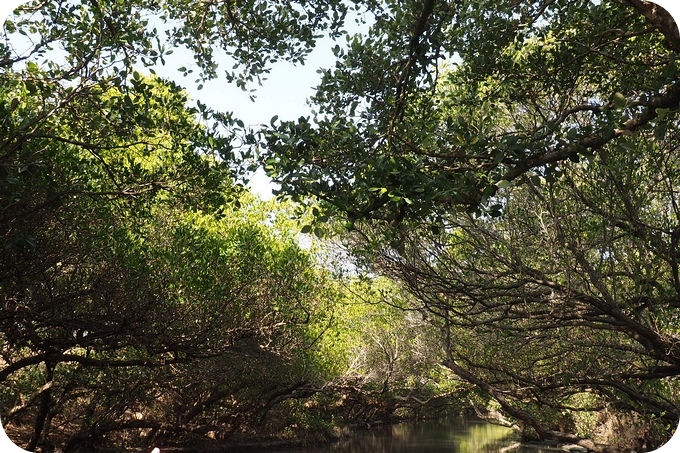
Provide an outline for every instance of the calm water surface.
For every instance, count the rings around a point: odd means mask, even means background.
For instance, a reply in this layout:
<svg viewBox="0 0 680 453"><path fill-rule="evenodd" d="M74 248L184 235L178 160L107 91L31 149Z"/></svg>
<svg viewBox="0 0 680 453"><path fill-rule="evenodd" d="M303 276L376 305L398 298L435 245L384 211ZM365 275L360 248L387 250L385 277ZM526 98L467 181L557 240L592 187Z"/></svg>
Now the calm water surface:
<svg viewBox="0 0 680 453"><path fill-rule="evenodd" d="M281 450L276 453L446 453L489 453L505 452L504 448L517 443L516 433L510 429L481 421L462 419L449 419L437 421L426 421L414 423L405 423L383 428L379 428L360 433L353 439L324 447ZM508 449L507 453L542 453L555 452L556 450L523 446L518 448Z"/></svg>

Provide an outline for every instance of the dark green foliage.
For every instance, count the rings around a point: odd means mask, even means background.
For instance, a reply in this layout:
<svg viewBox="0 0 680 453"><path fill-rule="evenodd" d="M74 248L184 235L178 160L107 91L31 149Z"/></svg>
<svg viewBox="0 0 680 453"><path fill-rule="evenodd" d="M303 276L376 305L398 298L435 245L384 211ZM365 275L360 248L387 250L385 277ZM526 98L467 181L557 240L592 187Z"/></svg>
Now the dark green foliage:
<svg viewBox="0 0 680 453"><path fill-rule="evenodd" d="M386 2L372 12L376 19L367 36L349 38L348 49L339 53L337 66L326 71L313 102L314 118L277 124L263 133L264 159L271 175L286 192L300 199L312 194L353 220L373 217L395 222L407 217L433 220L454 209L498 212L490 201L498 189L536 174L552 179L558 162L581 159L598 153L606 144L644 129L665 130L667 121L656 121L658 112L675 111L680 100L676 59L680 41L674 26L655 28L644 16L648 8L615 2L565 1L507 3L499 6L493 2L473 1L465 2ZM655 18L663 25L669 16L657 11Z"/></svg>
<svg viewBox="0 0 680 453"><path fill-rule="evenodd" d="M223 2L218 9L203 2L88 2L61 1L26 5L7 21L0 65L0 231L2 254L0 261L0 376L2 421L18 443L30 450L89 450L109 443L124 447L215 437L213 425L223 439L251 428L276 404L309 393L308 384L318 377L307 329L322 308L324 276L315 270L311 257L298 247L290 224L272 223L276 210L249 199L234 178L241 171L231 148L239 120L198 103L198 109L187 107L188 97L177 84L132 69L161 63L170 46L155 27L175 23L169 43L184 43L195 51L204 78L217 75L210 53L215 39L245 67L243 82L259 76L276 57L300 61L312 46L320 30L344 17L344 6L323 3L255 2L238 6Z"/></svg>
<svg viewBox="0 0 680 453"><path fill-rule="evenodd" d="M366 35L349 38L347 50L338 50L337 66L326 71L313 101L314 117L274 124L261 132L265 168L289 197L320 202L319 218L342 217L353 232L347 242L370 271L400 280L435 327L439 325L448 368L496 400L500 408L540 438L552 438L604 449L566 433L597 437L594 421L587 430L579 413L602 414L605 408L614 412L626 430L648 440L647 446L662 444L680 415L676 377L680 372L677 347L678 284L677 134L680 93L677 59L680 52L680 36L671 16L651 3L635 1L575 1L475 2L385 2L372 9L376 20ZM559 417L570 415L572 425Z"/></svg>

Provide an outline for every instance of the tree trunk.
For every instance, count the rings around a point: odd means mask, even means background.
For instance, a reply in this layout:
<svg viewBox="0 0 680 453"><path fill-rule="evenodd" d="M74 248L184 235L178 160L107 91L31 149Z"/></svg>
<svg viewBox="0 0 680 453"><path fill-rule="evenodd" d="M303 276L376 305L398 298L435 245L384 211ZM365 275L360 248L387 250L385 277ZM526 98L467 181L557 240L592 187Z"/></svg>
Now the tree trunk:
<svg viewBox="0 0 680 453"><path fill-rule="evenodd" d="M40 399L40 407L36 419L32 436L27 446L27 451L35 451L36 447L43 436L43 431L47 431L45 429L52 400L52 393L51 382L52 382L55 365L52 361L46 360L45 389L42 393Z"/></svg>

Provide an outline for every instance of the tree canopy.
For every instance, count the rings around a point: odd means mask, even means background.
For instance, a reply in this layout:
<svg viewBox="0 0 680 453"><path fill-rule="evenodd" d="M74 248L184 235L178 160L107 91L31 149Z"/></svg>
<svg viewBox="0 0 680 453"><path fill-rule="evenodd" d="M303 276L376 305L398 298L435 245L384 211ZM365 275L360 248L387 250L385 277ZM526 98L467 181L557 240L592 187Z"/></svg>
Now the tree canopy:
<svg viewBox="0 0 680 453"><path fill-rule="evenodd" d="M674 117L679 99L676 56L680 48L680 38L670 15L646 1L578 1L505 2L502 6L482 1L456 2L386 2L374 8L375 22L366 36L348 37L348 50L339 49L337 66L326 71L313 102L315 117L280 123L265 134L263 159L269 166L271 176L293 195L320 197L352 219L377 217L392 221L408 217L426 218L458 208L485 209L497 190L529 176L553 177L561 162L597 155L606 145L625 141L632 135L655 129L662 136Z"/></svg>

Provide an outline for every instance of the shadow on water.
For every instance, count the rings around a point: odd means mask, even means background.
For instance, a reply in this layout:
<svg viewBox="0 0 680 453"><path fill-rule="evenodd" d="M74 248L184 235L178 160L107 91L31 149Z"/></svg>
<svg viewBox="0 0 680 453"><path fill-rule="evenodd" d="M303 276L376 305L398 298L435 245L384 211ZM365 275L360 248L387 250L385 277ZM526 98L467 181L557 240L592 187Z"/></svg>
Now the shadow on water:
<svg viewBox="0 0 680 453"><path fill-rule="evenodd" d="M427 421L398 424L390 427L376 428L358 434L351 439L323 447L282 450L278 453L471 453L547 453L555 450L523 446L515 448L507 448L518 443L516 433L511 429L481 421L458 418L435 421Z"/></svg>

